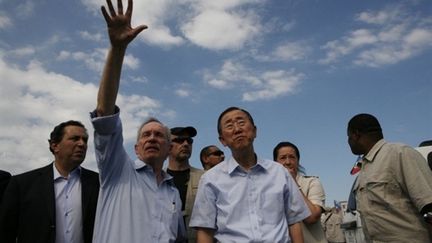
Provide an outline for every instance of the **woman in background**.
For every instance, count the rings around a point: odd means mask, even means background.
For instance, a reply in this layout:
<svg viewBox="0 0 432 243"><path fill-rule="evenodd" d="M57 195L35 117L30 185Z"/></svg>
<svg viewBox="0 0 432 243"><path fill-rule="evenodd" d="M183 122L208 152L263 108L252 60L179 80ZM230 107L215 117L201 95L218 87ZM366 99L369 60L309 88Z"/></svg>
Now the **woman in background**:
<svg viewBox="0 0 432 243"><path fill-rule="evenodd" d="M283 165L290 173L297 184L311 213L311 215L302 221L302 229L305 243L327 243L326 239L320 220L321 214L324 212L325 196L324 190L317 176L306 176L304 172L304 168L299 164L300 154L297 146L289 142L281 142L273 149L273 159Z"/></svg>

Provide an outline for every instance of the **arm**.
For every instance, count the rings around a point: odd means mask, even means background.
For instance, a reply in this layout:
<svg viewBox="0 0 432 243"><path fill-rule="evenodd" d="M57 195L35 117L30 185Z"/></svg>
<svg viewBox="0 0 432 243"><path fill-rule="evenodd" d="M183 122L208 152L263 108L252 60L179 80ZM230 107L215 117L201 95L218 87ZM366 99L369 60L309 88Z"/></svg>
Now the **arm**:
<svg viewBox="0 0 432 243"><path fill-rule="evenodd" d="M291 240L292 243L302 243L304 242L302 230L301 225L300 223L294 223L296 224L289 225L289 233Z"/></svg>
<svg viewBox="0 0 432 243"><path fill-rule="evenodd" d="M122 66L123 61L127 46L141 31L147 28L144 24L132 29L131 24L130 25L133 6L132 0L128 0L128 5L125 15L123 12L122 0L118 0L118 11L116 13L112 4L111 0L107 0L109 14L103 5L101 10L107 24L111 46L109 50L100 83L97 101L97 116L104 116L114 114L115 104L118 91Z"/></svg>
<svg viewBox="0 0 432 243"><path fill-rule="evenodd" d="M303 178L303 180L295 181L299 184L300 191L305 202L311 213L311 215L302 221L307 224L312 224L318 222L320 219L323 211L322 207L324 204L325 199L325 195L324 190L318 178L312 177L307 178Z"/></svg>
<svg viewBox="0 0 432 243"><path fill-rule="evenodd" d="M319 206L314 204L305 196L303 192L301 192L302 195L304 200L308 207L311 213L311 215L302 221L307 224L312 224L319 221L321 217L322 212L322 208Z"/></svg>
<svg viewBox="0 0 432 243"><path fill-rule="evenodd" d="M215 230L214 229L206 228L196 228L197 234L197 243L213 243L214 241L214 234Z"/></svg>
<svg viewBox="0 0 432 243"><path fill-rule="evenodd" d="M20 204L19 199L19 187L17 182L15 178L12 178L4 193L2 204L0 208L0 242L9 243L15 243L18 236L18 223L19 225L18 219L20 218L19 209Z"/></svg>

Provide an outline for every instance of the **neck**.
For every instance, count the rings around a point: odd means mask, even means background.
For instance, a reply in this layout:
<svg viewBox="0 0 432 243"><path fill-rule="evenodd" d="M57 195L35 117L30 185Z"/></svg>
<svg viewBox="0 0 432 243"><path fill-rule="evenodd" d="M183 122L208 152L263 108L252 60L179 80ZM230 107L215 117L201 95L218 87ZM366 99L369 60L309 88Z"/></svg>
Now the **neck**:
<svg viewBox="0 0 432 243"><path fill-rule="evenodd" d="M251 149L241 150L236 151L232 151L232 155L234 158L239 164L242 167L248 171L250 170L250 168L257 164L257 158L253 149L252 147Z"/></svg>
<svg viewBox="0 0 432 243"><path fill-rule="evenodd" d="M169 159L168 169L169 169L173 171L182 171L186 170L190 168L190 165L188 160L183 161L179 161L174 159Z"/></svg>
<svg viewBox="0 0 432 243"><path fill-rule="evenodd" d="M64 177L68 177L69 173L75 168L68 168L68 167L63 165L63 163L62 163L57 160L54 163L54 165L59 173Z"/></svg>

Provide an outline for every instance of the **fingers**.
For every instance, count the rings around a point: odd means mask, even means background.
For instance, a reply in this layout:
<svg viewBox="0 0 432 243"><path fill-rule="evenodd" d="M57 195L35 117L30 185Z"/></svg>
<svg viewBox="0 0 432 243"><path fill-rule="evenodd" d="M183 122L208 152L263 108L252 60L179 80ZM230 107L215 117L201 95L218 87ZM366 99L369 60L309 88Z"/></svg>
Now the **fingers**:
<svg viewBox="0 0 432 243"><path fill-rule="evenodd" d="M107 24L110 25L111 21L111 19L106 10L104 6L102 6L101 9L103 15Z"/></svg>
<svg viewBox="0 0 432 243"><path fill-rule="evenodd" d="M123 15L123 9L122 0L119 0L117 1L118 5L118 13L119 15Z"/></svg>
<svg viewBox="0 0 432 243"><path fill-rule="evenodd" d="M110 10L111 17L115 17L116 15L114 8L112 4L111 0L106 0L108 6L109 12Z"/></svg>
<svg viewBox="0 0 432 243"><path fill-rule="evenodd" d="M128 5L126 13L127 16L131 16L132 14L133 5L133 1L132 0L128 0Z"/></svg>
<svg viewBox="0 0 432 243"><path fill-rule="evenodd" d="M132 35L134 39L139 33L148 28L148 26L146 25L141 25L137 27L133 29Z"/></svg>

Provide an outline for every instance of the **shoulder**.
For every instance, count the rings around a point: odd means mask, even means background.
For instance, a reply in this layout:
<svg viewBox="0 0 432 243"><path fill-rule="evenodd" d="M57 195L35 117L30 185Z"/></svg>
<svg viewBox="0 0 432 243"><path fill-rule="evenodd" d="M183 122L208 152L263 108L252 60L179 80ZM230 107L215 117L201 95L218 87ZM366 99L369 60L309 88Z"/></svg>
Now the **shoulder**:
<svg viewBox="0 0 432 243"><path fill-rule="evenodd" d="M0 170L0 178L10 178L11 176L12 175L8 172Z"/></svg>
<svg viewBox="0 0 432 243"><path fill-rule="evenodd" d="M195 174L202 175L205 171L201 169L196 168L191 166L190 168L190 172L191 174Z"/></svg>
<svg viewBox="0 0 432 243"><path fill-rule="evenodd" d="M259 164L270 173L287 172L286 168L284 167L279 163L272 160L266 159L260 159L259 157L258 162Z"/></svg>
<svg viewBox="0 0 432 243"><path fill-rule="evenodd" d="M13 178L22 179L35 177L47 174L53 174L53 165L52 163L46 166L35 169L13 176Z"/></svg>
<svg viewBox="0 0 432 243"><path fill-rule="evenodd" d="M98 177L99 174L96 172L92 170L87 169L83 167L81 167L83 175L91 177Z"/></svg>
<svg viewBox="0 0 432 243"><path fill-rule="evenodd" d="M321 185L321 183L318 176L304 175L298 176L298 180L297 178L298 183L304 186L308 186L309 187L315 185Z"/></svg>
<svg viewBox="0 0 432 243"><path fill-rule="evenodd" d="M306 175L305 176L301 176L305 179L303 180L312 181L319 181L319 177L318 176Z"/></svg>

